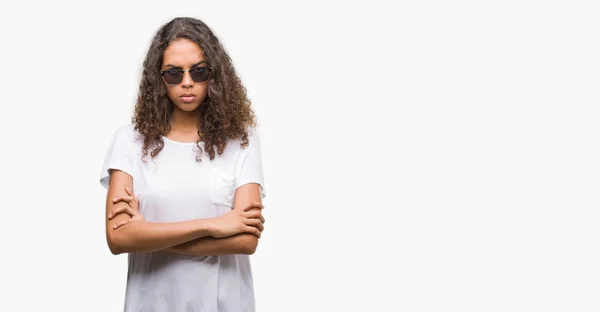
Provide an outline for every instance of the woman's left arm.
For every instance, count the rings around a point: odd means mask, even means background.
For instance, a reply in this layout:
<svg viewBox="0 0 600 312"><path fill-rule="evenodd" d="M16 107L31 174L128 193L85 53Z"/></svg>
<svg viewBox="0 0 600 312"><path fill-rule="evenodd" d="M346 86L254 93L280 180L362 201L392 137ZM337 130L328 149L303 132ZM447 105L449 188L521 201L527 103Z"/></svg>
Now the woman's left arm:
<svg viewBox="0 0 600 312"><path fill-rule="evenodd" d="M243 233L224 238L204 237L171 247L164 250L169 252L183 254L199 256L226 255L227 254L252 254L256 251L258 243L258 237L252 234ZM242 209L252 202L261 202L261 186L256 183L248 183L237 188L234 197L234 209ZM258 230L263 231L264 217Z"/></svg>

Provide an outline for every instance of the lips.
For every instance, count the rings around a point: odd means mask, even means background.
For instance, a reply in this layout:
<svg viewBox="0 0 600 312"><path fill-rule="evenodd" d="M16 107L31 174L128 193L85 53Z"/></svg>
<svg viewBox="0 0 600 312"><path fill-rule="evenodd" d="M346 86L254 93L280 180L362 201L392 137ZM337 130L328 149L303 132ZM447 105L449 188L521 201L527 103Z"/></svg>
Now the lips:
<svg viewBox="0 0 600 312"><path fill-rule="evenodd" d="M195 97L195 95L188 93L180 96L181 100L184 102L188 103L194 101Z"/></svg>

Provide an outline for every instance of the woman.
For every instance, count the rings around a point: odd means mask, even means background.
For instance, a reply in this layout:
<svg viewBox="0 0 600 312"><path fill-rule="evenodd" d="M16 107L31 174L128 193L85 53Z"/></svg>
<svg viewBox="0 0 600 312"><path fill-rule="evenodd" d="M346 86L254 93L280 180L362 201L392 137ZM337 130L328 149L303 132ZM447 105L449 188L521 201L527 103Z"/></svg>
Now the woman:
<svg viewBox="0 0 600 312"><path fill-rule="evenodd" d="M113 254L129 253L129 264L124 311L254 311L253 286L249 255L255 252L263 227L262 200L265 196L260 143L250 102L228 55L209 27L199 20L191 18L176 18L160 28L153 40L147 54L132 123L117 130L106 155L100 182L107 190L107 220L106 229L108 246Z"/></svg>

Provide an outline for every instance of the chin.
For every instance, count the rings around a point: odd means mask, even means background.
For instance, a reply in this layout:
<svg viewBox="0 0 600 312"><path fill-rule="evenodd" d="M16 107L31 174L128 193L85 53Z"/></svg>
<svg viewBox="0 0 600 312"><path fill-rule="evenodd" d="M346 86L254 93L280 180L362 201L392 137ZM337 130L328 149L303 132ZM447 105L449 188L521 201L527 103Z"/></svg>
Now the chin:
<svg viewBox="0 0 600 312"><path fill-rule="evenodd" d="M182 111L188 112L192 112L196 110L200 107L200 103L179 103L175 105Z"/></svg>

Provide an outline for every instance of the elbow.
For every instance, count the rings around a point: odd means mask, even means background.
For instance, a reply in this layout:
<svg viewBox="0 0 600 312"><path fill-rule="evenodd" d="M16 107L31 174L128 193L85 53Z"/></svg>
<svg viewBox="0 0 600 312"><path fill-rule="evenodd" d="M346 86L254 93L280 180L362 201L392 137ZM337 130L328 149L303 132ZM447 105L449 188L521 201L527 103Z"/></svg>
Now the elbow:
<svg viewBox="0 0 600 312"><path fill-rule="evenodd" d="M117 246L114 244L109 243L108 245L110 252L114 255L118 255L122 253L123 253L122 249Z"/></svg>
<svg viewBox="0 0 600 312"><path fill-rule="evenodd" d="M107 242L110 252L114 255L118 255L126 252L126 249L120 237L117 233L109 233L111 232L107 233Z"/></svg>
<svg viewBox="0 0 600 312"><path fill-rule="evenodd" d="M248 234L242 242L241 247L240 245L242 254L252 255L256 252L258 244L258 237L252 234Z"/></svg>

